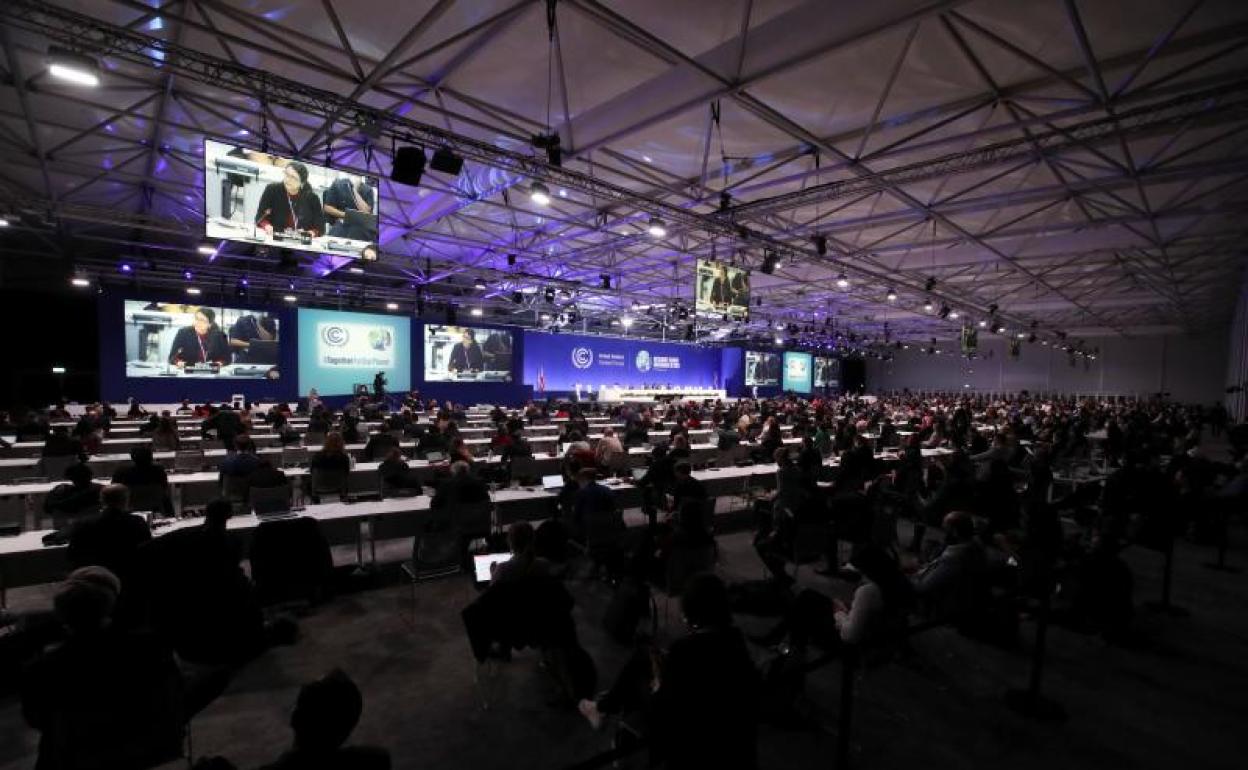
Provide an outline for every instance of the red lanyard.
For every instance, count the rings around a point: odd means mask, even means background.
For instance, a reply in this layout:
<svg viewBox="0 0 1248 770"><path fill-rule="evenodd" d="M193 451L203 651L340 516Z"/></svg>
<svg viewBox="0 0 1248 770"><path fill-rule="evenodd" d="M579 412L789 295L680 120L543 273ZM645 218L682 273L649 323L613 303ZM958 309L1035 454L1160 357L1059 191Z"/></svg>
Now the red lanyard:
<svg viewBox="0 0 1248 770"><path fill-rule="evenodd" d="M287 200L294 226L293 229L298 230L298 218L296 214L294 209L292 199L288 194Z"/></svg>

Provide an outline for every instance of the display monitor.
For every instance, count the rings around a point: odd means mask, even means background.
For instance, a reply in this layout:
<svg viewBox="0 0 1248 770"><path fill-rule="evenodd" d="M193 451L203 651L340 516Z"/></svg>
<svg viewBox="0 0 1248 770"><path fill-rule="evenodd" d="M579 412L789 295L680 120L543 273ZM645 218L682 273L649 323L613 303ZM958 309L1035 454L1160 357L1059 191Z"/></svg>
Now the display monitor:
<svg viewBox="0 0 1248 770"><path fill-rule="evenodd" d="M702 314L726 316L735 320L748 318L750 298L750 274L748 270L732 266L722 262L698 259L696 263L695 288L695 311Z"/></svg>
<svg viewBox="0 0 1248 770"><path fill-rule="evenodd" d="M828 357L817 357L814 361L814 387L818 389L828 388L835 389L839 387L840 371L840 359Z"/></svg>
<svg viewBox="0 0 1248 770"><path fill-rule="evenodd" d="M746 371L745 376L745 383L747 387L754 386L774 386L780 384L781 374L781 356L777 353L773 353L754 351L746 351L745 356Z"/></svg>
<svg viewBox="0 0 1248 770"><path fill-rule="evenodd" d="M426 324L424 335L424 379L428 382L461 381L512 382L513 342L512 333L507 330L431 324Z"/></svg>
<svg viewBox="0 0 1248 770"><path fill-rule="evenodd" d="M379 189L376 178L351 173L212 140L204 140L205 182L205 236L210 239L220 239L365 259L376 259L379 229Z"/></svg>
<svg viewBox="0 0 1248 770"><path fill-rule="evenodd" d="M812 387L812 357L810 353L796 352L785 352L783 359L783 390L797 393L810 394Z"/></svg>
<svg viewBox="0 0 1248 770"><path fill-rule="evenodd" d="M371 394L378 373L383 374L385 391L396 394L410 389L411 359L410 321L407 317L300 308L298 315L299 337L299 390L304 393L314 388L322 395L350 395L358 393L361 385Z"/></svg>
<svg viewBox="0 0 1248 770"><path fill-rule="evenodd" d="M125 300L124 305L124 321L126 376L130 378L200 378L277 379L280 375L279 367L281 339L278 318L264 311L172 302Z"/></svg>

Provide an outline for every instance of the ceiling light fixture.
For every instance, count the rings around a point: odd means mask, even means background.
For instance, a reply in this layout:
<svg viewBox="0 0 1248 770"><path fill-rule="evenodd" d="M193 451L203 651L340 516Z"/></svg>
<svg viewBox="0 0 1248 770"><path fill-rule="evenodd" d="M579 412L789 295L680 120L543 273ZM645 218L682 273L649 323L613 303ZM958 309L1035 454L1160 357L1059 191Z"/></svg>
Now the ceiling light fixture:
<svg viewBox="0 0 1248 770"><path fill-rule="evenodd" d="M202 245L197 248L198 253L202 255L209 256L216 254L217 249L210 245Z"/></svg>
<svg viewBox="0 0 1248 770"><path fill-rule="evenodd" d="M470 310L472 316L479 317L483 316L483 309L479 307L475 307Z"/></svg>
<svg viewBox="0 0 1248 770"><path fill-rule="evenodd" d="M398 304L394 302L386 302L386 309L393 311L398 309Z"/></svg>
<svg viewBox="0 0 1248 770"><path fill-rule="evenodd" d="M842 289L846 289L850 286L847 276L843 273L841 273L837 280L837 286Z"/></svg>
<svg viewBox="0 0 1248 770"><path fill-rule="evenodd" d="M88 278L80 276L76 276L70 279L71 284L76 287L87 287L90 285L90 281Z"/></svg>
<svg viewBox="0 0 1248 770"><path fill-rule="evenodd" d="M201 290L196 287L187 287L186 291L188 295L197 296L201 294Z"/></svg>
<svg viewBox="0 0 1248 770"><path fill-rule="evenodd" d="M649 221L647 230L651 237L662 238L666 236L667 232L662 220L657 217L652 217Z"/></svg>
<svg viewBox="0 0 1248 770"><path fill-rule="evenodd" d="M898 296L895 290L889 289L886 295L886 298L889 302L893 302L897 300Z"/></svg>
<svg viewBox="0 0 1248 770"><path fill-rule="evenodd" d="M623 316L620 320L621 325L625 328L630 328L633 324L633 318L629 316Z"/></svg>
<svg viewBox="0 0 1248 770"><path fill-rule="evenodd" d="M530 187L530 200L534 203L540 206L547 206L550 202L550 197L548 188L542 182L534 181Z"/></svg>
<svg viewBox="0 0 1248 770"><path fill-rule="evenodd" d="M81 86L92 87L97 87L100 83L98 62L91 57L52 45L49 49L49 60L48 72L51 76L68 83Z"/></svg>
<svg viewBox="0 0 1248 770"><path fill-rule="evenodd" d="M297 296L292 294L288 294L283 297L284 302L293 303L297 301Z"/></svg>

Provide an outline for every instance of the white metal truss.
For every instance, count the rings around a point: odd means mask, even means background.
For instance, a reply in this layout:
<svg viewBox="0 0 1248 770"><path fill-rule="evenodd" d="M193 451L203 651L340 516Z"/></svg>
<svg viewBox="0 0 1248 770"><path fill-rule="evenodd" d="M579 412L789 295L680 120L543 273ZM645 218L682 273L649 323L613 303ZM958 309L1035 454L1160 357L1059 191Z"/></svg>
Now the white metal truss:
<svg viewBox="0 0 1248 770"><path fill-rule="evenodd" d="M681 334L692 298L693 259L715 256L755 268L753 320L744 326L700 318L700 336L726 326L739 333L821 340L838 333L869 341L952 337L961 324L993 317L1011 332L1084 335L1203 330L1226 322L1244 263L1248 118L1248 6L1212 0L1177 2L1150 18L1132 14L1129 0L952 1L900 0L863 4L716 2L717 15L693 0L515 2L511 0L432 0L398 5L373 0L235 4L221 0L90 0L69 4L11 0L0 11L0 201L22 220L0 237L0 251L10 259L55 258L112 279L173 286L189 266L227 293L246 274L253 291L297 290L360 305L399 301L425 307L471 303L523 324L569 315L584 329L633 312L638 334ZM394 140L451 149L469 162L458 179L428 173L419 189L383 182L383 263L358 276L230 246L210 265L199 255L203 176L197 149L203 137L254 145L386 178ZM103 87L77 91L48 80L42 65L49 44L73 47L101 59ZM528 139L554 129L562 137L564 166L554 169ZM532 206L524 189L537 178L558 192L550 208ZM650 217L663 218L669 234L658 240L645 233ZM767 251L782 259L771 276L757 272ZM114 269L123 258L143 267L123 279Z"/></svg>

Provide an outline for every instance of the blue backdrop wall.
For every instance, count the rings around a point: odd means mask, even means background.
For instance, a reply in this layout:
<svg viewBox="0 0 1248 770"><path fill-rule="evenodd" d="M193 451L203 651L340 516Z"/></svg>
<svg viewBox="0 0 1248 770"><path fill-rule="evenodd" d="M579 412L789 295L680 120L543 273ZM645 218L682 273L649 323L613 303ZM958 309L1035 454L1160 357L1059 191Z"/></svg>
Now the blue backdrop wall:
<svg viewBox="0 0 1248 770"><path fill-rule="evenodd" d="M579 383L583 391L591 387L596 391L602 386L640 387L648 384L711 387L720 387L720 350L688 344L528 331L524 331L525 351L523 358L523 382L536 389L540 375L544 375L546 392L572 392Z"/></svg>

